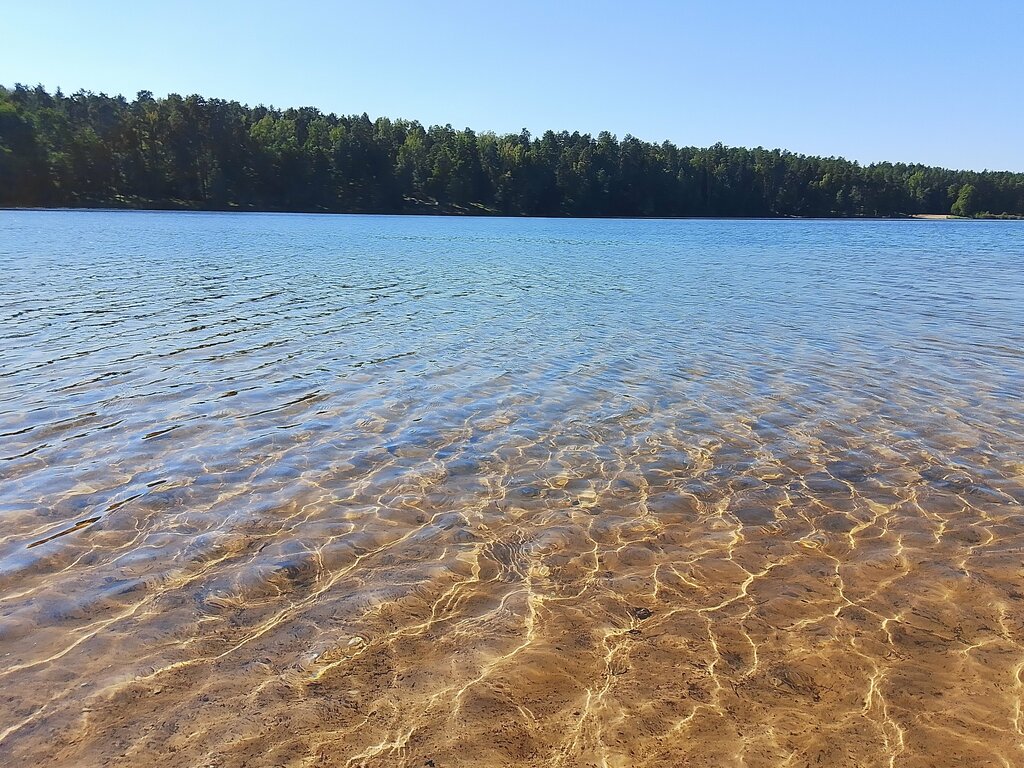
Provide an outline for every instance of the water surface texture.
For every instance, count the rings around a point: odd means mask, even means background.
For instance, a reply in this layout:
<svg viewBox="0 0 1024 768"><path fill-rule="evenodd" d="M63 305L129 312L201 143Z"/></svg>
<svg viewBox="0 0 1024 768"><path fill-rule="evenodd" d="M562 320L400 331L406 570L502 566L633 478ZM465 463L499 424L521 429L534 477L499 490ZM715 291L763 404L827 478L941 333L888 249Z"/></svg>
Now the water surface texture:
<svg viewBox="0 0 1024 768"><path fill-rule="evenodd" d="M5 211L0 222L0 763L56 766L748 766L1024 766L1024 224L1004 222L643 221L527 220L223 214Z"/></svg>

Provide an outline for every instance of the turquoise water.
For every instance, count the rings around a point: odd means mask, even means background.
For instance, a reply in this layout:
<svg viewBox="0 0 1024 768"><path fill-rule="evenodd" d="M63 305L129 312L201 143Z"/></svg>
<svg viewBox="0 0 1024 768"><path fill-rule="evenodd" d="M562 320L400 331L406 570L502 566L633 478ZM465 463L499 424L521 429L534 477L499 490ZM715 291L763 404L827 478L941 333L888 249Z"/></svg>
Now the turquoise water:
<svg viewBox="0 0 1024 768"><path fill-rule="evenodd" d="M938 766L945 738L967 743L964 760L1019 761L1021 652L1018 554L1024 544L1024 222L571 220L0 210L0 638L9 713L0 715L0 750L74 764L108 757L112 736L169 718L191 739L178 764L240 760L246 744L383 766L399 755L447 755L446 765L562 760L562 764L639 764L709 757L720 743L745 743L747 765L827 752L838 742L866 765L898 754ZM306 711L341 667L371 725L330 720L258 734L207 715L198 698L254 713ZM668 713L651 681L698 661L711 672L678 686L692 694ZM773 734L813 688L818 731L787 745ZM947 653L901 643L897 628L918 614L953 645ZM163 714L130 708L118 698L151 683L166 692ZM689 639L646 656L626 645L640 630ZM312 691L258 704L247 691L281 681ZM526 757L495 745L494 719L516 724ZM126 752L139 760L170 759L143 737L123 736ZM418 679L418 690L389 688L373 676L377 668ZM819 670L831 667L847 696L828 694ZM944 719L957 705L975 713L967 725ZM408 645L442 624L444 640ZM674 752L654 737L674 733ZM628 722L616 741L605 729ZM448 724L462 722L458 745Z"/></svg>

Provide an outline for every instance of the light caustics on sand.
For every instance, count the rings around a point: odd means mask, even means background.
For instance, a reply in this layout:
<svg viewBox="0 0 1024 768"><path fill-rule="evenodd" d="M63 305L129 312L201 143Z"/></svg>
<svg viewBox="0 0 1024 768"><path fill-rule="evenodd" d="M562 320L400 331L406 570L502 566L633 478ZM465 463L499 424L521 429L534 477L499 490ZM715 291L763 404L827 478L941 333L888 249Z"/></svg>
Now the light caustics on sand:
<svg viewBox="0 0 1024 768"><path fill-rule="evenodd" d="M0 758L50 765L527 766L1015 766L1024 763L1024 382L1024 227L941 223L463 221L395 218L0 212L0 332Z"/></svg>

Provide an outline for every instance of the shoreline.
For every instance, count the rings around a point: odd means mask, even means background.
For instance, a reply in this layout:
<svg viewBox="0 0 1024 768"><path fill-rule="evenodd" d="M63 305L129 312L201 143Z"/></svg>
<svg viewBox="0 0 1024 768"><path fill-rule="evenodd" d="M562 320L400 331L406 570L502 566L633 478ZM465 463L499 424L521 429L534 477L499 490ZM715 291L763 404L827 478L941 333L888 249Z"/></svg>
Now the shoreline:
<svg viewBox="0 0 1024 768"><path fill-rule="evenodd" d="M679 221L894 221L1024 221L1024 215L998 214L963 217L950 214L912 214L888 216L685 216L674 217L654 216L563 216L519 215L463 210L413 210L386 212L372 211L282 210L278 209L229 207L216 208L167 205L162 207L103 205L86 206L0 206L0 211L124 212L153 213L277 214L288 215L432 217L443 218L488 218L511 219Z"/></svg>

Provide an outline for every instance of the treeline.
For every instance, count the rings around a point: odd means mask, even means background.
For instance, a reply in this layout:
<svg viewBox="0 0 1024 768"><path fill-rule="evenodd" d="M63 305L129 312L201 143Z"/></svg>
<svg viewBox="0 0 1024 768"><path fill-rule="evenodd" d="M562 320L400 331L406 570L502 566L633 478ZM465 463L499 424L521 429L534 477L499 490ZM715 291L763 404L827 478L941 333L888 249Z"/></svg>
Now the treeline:
<svg viewBox="0 0 1024 768"><path fill-rule="evenodd" d="M560 133L496 135L402 120L325 114L314 108L280 110L197 96L156 98L143 91L133 100L81 91L70 95L17 85L0 89L0 206L108 206L351 212L439 211L561 216L898 216L917 213L1024 214L1024 173L956 171L919 165L880 163L865 166L839 158L810 157L784 151L725 147L695 148L645 142L628 135Z"/></svg>

